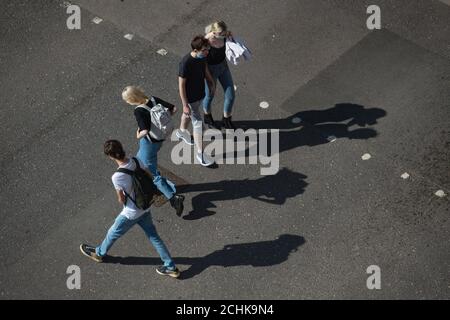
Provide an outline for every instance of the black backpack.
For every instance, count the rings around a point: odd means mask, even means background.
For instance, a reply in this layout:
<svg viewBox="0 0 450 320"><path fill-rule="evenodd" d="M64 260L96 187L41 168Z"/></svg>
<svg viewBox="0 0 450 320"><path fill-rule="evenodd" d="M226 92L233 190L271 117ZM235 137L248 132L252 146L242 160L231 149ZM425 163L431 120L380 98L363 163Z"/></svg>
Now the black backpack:
<svg viewBox="0 0 450 320"><path fill-rule="evenodd" d="M133 189L135 193L135 199L134 199L124 191L127 198L131 199L137 208L144 210L148 209L152 204L155 200L155 196L158 192L158 190L154 184L151 177L141 168L137 159L133 157L132 158L136 165L136 169L134 171L123 168L118 168L117 172L128 174L132 177L132 183Z"/></svg>

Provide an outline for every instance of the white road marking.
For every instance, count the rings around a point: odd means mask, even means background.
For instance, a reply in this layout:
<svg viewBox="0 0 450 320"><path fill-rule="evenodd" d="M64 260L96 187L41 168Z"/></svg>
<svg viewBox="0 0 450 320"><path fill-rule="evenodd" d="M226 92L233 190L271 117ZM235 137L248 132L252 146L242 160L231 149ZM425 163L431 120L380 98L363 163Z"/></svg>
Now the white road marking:
<svg viewBox="0 0 450 320"><path fill-rule="evenodd" d="M157 53L163 56L167 55L168 51L163 48L162 48L158 50L157 49Z"/></svg>
<svg viewBox="0 0 450 320"><path fill-rule="evenodd" d="M258 105L262 108L265 109L269 107L269 103L265 101L263 101Z"/></svg>
<svg viewBox="0 0 450 320"><path fill-rule="evenodd" d="M361 157L363 161L364 160L369 160L371 157L371 155L367 153L365 154Z"/></svg>
<svg viewBox="0 0 450 320"><path fill-rule="evenodd" d="M446 196L445 192L442 190L438 190L435 194L436 196L441 197L441 198Z"/></svg>
<svg viewBox="0 0 450 320"><path fill-rule="evenodd" d="M411 176L406 172L402 174L401 177L401 178L406 179L407 179Z"/></svg>
<svg viewBox="0 0 450 320"><path fill-rule="evenodd" d="M98 17L94 17L96 18L93 18L92 22L96 24L99 24L104 20Z"/></svg>
<svg viewBox="0 0 450 320"><path fill-rule="evenodd" d="M129 40L132 40L134 37L134 35L132 34L127 34L123 37Z"/></svg>

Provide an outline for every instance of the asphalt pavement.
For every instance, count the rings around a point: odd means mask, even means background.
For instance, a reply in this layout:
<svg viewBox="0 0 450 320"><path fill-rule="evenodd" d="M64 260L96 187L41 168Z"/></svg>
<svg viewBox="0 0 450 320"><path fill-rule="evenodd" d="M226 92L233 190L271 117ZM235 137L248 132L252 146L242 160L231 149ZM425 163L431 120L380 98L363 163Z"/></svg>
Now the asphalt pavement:
<svg viewBox="0 0 450 320"><path fill-rule="evenodd" d="M66 25L68 1L3 1L0 22L1 155L0 299L375 299L450 299L450 239L449 234L450 146L450 2L445 0L376 0L381 10L382 30L368 30L366 8L374 1L338 0L163 1L127 0L80 0L71 2L81 7L81 30L69 30ZM116 166L103 155L103 141L113 138L121 140L129 154L137 153L136 126L131 107L123 103L120 91L127 85L139 85L148 92L180 106L177 81L178 61L189 52L192 35L203 33L206 24L221 19L252 48L253 60L230 67L237 87L233 120L242 128L279 129L279 172L274 175L261 175L262 164L221 164L213 170L193 164L176 165L170 158L177 141L166 141L158 157L162 172L176 181L186 198L185 213L181 219L167 206L152 210L154 223L183 274L178 280L163 277L154 271L161 262L140 228L134 228L114 245L106 262L99 265L80 254L79 243L99 244L120 210L110 178ZM381 289L367 289L367 267L377 265L381 272ZM74 265L81 269L81 289L69 290L67 268ZM213 106L213 117L220 119L224 95L219 88Z"/></svg>

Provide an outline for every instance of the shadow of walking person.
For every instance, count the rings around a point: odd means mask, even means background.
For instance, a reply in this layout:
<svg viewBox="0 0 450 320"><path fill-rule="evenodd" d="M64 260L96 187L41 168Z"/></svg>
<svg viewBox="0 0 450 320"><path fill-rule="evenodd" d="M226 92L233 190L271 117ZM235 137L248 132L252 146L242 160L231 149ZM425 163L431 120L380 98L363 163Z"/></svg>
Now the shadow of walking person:
<svg viewBox="0 0 450 320"><path fill-rule="evenodd" d="M212 266L232 267L241 266L263 267L276 265L288 260L290 254L296 252L298 248L306 242L302 236L287 234L283 234L274 240L226 245L221 249L213 252L203 257L191 258L183 257L173 258L177 265L181 264L192 265L188 269L182 272L179 279L187 279L192 278ZM132 257L116 257L108 256L104 258L104 263L116 263L126 265L157 265L161 263L160 258Z"/></svg>
<svg viewBox="0 0 450 320"><path fill-rule="evenodd" d="M280 129L280 144L279 153L301 146L314 146L327 143L331 140L329 137L355 139L369 139L377 136L376 130L365 127L377 124L379 119L387 115L386 111L379 108L366 108L358 104L344 103L338 103L334 107L322 110L315 110L301 111L284 119L259 120L249 121L235 121L236 126L246 129Z"/></svg>
<svg viewBox="0 0 450 320"><path fill-rule="evenodd" d="M183 193L196 192L202 192L192 198L193 210L183 217L183 219L190 220L196 220L208 216L214 215L215 212L207 209L216 207L215 202L247 198L247 197L273 205L281 205L285 203L288 198L292 198L303 193L308 183L303 180L308 177L300 173L292 171L286 168L281 168L276 175L265 176L259 179L253 180L246 179L242 180L227 180L191 185L177 186L178 190Z"/></svg>
<svg viewBox="0 0 450 320"><path fill-rule="evenodd" d="M290 254L297 251L298 247L305 243L305 239L301 236L285 234L272 241L264 241L260 242L226 245L220 250L215 251L208 255L200 259L195 260L189 269L185 270L181 275L181 279L189 279L199 274L211 266L221 266L225 267L246 266L261 267L279 264L287 260Z"/></svg>

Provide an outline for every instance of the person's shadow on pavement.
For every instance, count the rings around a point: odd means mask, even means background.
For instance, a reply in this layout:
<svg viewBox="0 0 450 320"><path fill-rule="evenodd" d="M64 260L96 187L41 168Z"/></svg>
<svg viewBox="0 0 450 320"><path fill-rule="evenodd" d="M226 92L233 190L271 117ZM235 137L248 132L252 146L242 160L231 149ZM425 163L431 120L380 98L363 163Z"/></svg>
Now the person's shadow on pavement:
<svg viewBox="0 0 450 320"><path fill-rule="evenodd" d="M226 245L221 249L213 252L203 257L192 258L184 257L173 258L177 265L192 265L186 270L182 271L179 279L187 279L192 278L199 274L211 266L233 267L238 266L246 266L261 267L277 265L287 260L290 254L297 251L298 248L306 242L302 236L287 234L283 234L274 240ZM105 263L110 263L128 265L157 265L161 264L161 259L153 257L120 257L106 256L103 261Z"/></svg>
<svg viewBox="0 0 450 320"><path fill-rule="evenodd" d="M286 168L281 168L276 175L265 176L259 179L253 180L246 179L240 180L225 180L214 182L177 186L177 189L183 194L191 192L202 192L192 198L192 210L182 218L186 220L196 220L208 216L215 215L214 211L208 209L217 207L214 202L240 199L248 197L268 204L281 205L285 203L288 198L292 198L303 193L308 183L303 180L308 177L300 173L292 171Z"/></svg>
<svg viewBox="0 0 450 320"><path fill-rule="evenodd" d="M369 139L377 136L377 131L371 128L366 128L366 126L378 124L378 119L387 115L386 111L379 108L366 108L358 104L346 103L339 103L333 107L322 110L315 110L301 111L288 117L283 119L235 121L236 126L245 130L250 129L280 129L280 136L279 153L303 146L314 146L329 143L333 138L364 139ZM235 156L228 153L227 156Z"/></svg>

